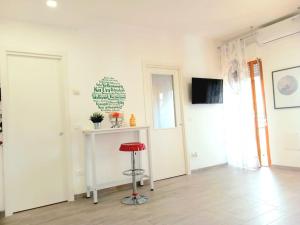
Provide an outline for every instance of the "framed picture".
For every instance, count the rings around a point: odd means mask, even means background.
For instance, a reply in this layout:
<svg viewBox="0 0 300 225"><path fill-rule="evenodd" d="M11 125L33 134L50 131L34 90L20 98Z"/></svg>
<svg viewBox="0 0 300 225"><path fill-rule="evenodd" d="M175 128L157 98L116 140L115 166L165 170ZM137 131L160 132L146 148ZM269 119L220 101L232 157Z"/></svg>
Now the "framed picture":
<svg viewBox="0 0 300 225"><path fill-rule="evenodd" d="M296 66L298 67L293 67L275 71L272 72L273 89L274 107L275 109L292 108L300 107L300 66Z"/></svg>

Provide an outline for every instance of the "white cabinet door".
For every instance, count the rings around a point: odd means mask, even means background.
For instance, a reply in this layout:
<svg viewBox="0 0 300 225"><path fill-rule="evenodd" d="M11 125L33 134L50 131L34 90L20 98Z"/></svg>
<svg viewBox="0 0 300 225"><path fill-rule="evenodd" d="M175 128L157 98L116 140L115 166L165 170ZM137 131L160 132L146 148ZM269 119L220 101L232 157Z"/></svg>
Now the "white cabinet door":
<svg viewBox="0 0 300 225"><path fill-rule="evenodd" d="M6 190L5 194L6 202L5 207L9 214L20 211L64 201L67 200L67 173L66 152L64 148L64 97L62 85L62 72L61 59L35 55L17 54L12 53L6 55L6 60L7 86L3 94L3 98L7 97L7 104L5 104L7 114L3 115L6 122L4 125L4 155Z"/></svg>
<svg viewBox="0 0 300 225"><path fill-rule="evenodd" d="M183 131L181 113L181 104L179 84L178 70L153 68L147 68L145 76L145 88L147 115L147 120L151 127L151 146L153 157L153 169L154 179L158 180L178 176L186 173L185 156L183 136Z"/></svg>

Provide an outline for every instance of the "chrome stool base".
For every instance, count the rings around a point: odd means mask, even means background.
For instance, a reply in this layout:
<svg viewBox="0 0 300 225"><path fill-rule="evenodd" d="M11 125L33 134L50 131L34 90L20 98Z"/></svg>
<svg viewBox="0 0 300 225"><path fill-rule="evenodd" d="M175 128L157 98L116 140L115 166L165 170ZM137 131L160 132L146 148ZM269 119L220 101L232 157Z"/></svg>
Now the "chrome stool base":
<svg viewBox="0 0 300 225"><path fill-rule="evenodd" d="M148 201L148 197L143 195L140 195L134 196L133 195L131 196L126 197L121 200L122 203L128 205L140 205L146 203Z"/></svg>

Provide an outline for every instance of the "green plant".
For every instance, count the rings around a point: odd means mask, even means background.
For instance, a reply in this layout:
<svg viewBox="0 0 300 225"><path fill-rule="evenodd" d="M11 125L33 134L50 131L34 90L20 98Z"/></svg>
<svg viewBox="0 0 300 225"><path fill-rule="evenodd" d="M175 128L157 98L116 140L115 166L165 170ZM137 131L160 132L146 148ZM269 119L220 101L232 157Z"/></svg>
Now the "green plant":
<svg viewBox="0 0 300 225"><path fill-rule="evenodd" d="M90 117L90 120L94 123L101 123L103 121L104 117L104 115L103 114L99 112L97 112L93 113Z"/></svg>

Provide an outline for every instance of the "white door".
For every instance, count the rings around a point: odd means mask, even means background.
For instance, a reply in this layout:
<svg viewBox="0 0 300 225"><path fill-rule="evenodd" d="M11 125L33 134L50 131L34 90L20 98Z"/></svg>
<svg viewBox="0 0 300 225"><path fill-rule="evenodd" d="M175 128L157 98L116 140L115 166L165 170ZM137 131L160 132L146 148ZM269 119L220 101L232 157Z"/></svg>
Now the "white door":
<svg viewBox="0 0 300 225"><path fill-rule="evenodd" d="M147 67L145 75L145 90L147 118L148 123L151 125L151 145L153 161L153 168L154 180L159 180L186 174L185 157L181 111L181 104L179 84L179 75L177 70L169 69L164 69L152 67Z"/></svg>
<svg viewBox="0 0 300 225"><path fill-rule="evenodd" d="M23 54L19 53L6 53L6 86L3 93L4 107L8 107L4 110L3 120L4 118L4 136L5 192L5 207L8 215L14 212L20 211L51 204L67 200L67 180L66 174L67 168L66 157L66 153L64 149L64 116L62 81L62 73L61 58L55 57Z"/></svg>

